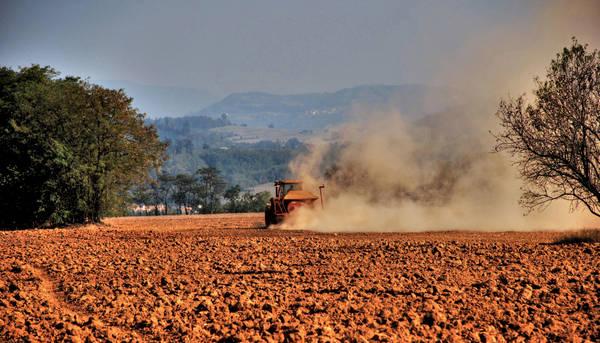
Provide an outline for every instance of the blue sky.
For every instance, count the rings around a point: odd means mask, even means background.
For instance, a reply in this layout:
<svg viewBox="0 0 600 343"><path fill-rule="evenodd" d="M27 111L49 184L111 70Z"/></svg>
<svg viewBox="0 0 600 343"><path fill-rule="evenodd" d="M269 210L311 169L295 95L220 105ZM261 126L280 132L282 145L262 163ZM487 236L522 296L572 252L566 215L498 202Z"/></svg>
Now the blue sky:
<svg viewBox="0 0 600 343"><path fill-rule="evenodd" d="M14 67L34 63L53 66L64 73L87 77L93 80L122 80L139 84L195 88L219 96L232 92L258 90L282 93L329 91L361 84L388 84L444 82L439 78L455 68L464 68L472 64L471 56L492 48L509 53L506 58L521 59L514 52L544 47L545 63L553 56L547 53L568 43L568 37L575 35L595 38L600 18L592 1L571 2L535 1L234 1L4 1L0 5L0 64ZM578 13L567 13L572 8L579 8Z"/></svg>

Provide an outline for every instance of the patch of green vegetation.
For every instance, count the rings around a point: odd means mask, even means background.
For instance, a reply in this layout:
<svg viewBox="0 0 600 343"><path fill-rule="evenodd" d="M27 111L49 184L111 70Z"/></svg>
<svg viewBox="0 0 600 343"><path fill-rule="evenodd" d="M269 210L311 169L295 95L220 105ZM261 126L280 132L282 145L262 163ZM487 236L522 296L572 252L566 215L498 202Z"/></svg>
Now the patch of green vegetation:
<svg viewBox="0 0 600 343"><path fill-rule="evenodd" d="M197 148L193 143L183 144L178 141L171 144L168 150L169 160L165 163L163 171L171 174L192 173L201 168L209 166L220 170L227 183L233 185L237 184L246 189L255 185L275 181L273 180L289 177L288 164L299 154L305 152L307 148L296 139L291 139L284 143L266 141L250 144L233 144L213 146L206 144Z"/></svg>
<svg viewBox="0 0 600 343"><path fill-rule="evenodd" d="M0 228L38 227L100 221L101 217L111 214L123 213L126 192L129 188L144 181L151 168L156 168L163 161L166 145L159 141L155 128L144 123L144 115L132 107L132 99L121 90L107 89L76 77L59 78L59 73L52 68L35 65L15 70L0 66L0 160Z"/></svg>

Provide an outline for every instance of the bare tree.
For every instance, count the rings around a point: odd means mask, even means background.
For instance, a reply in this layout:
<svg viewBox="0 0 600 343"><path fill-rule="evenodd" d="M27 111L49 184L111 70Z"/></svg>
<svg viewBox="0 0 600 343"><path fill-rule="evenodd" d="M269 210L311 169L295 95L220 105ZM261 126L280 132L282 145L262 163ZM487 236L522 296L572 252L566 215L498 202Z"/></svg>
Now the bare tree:
<svg viewBox="0 0 600 343"><path fill-rule="evenodd" d="M546 80L536 79L535 101L528 104L524 95L517 98L501 101L497 115L503 130L495 135L497 143L494 150L508 152L513 156L522 176L526 183L521 203L527 209L543 208L555 199L565 199L571 202L572 209L582 204L594 215L600 216L600 55L597 49L590 53L587 45L583 46L574 37L572 45L558 54L547 70Z"/></svg>

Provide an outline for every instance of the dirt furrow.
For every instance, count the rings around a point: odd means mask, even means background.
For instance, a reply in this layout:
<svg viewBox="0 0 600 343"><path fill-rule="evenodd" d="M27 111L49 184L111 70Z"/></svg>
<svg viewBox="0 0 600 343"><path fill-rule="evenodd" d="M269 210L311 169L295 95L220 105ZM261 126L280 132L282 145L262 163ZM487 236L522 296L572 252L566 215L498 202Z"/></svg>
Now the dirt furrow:
<svg viewBox="0 0 600 343"><path fill-rule="evenodd" d="M88 318L84 325L89 325L101 331L108 336L123 338L127 338L128 341L135 342L143 342L142 338L140 334L131 329L112 325L102 320L96 314L84 310L66 301L63 292L59 290L55 283L45 270L39 267L28 265L29 269L35 278L39 279L38 289L42 297L47 301L49 306L58 310L64 314L68 315L74 318Z"/></svg>
<svg viewBox="0 0 600 343"><path fill-rule="evenodd" d="M144 217L107 219L110 225L56 230L12 232L0 236L0 294L0 341L240 341L486 341L600 341L600 243L550 244L565 233L533 232L348 233L326 234L298 231L247 229L260 219L260 215Z"/></svg>

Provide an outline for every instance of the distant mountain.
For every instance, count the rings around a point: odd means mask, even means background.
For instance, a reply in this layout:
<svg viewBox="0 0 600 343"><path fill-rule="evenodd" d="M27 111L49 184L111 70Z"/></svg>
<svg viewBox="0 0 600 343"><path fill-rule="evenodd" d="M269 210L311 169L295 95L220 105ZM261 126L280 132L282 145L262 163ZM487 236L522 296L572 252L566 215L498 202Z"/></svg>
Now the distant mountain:
<svg viewBox="0 0 600 343"><path fill-rule="evenodd" d="M168 117L181 116L201 108L205 107L217 100L214 96L205 91L192 88L171 87L152 85L145 85L122 80L105 80L96 82L101 85L113 89L124 89L127 95L133 98L133 105L147 114L151 118Z"/></svg>
<svg viewBox="0 0 600 343"><path fill-rule="evenodd" d="M214 104L187 116L154 119L148 118L147 122L155 125L162 140L169 142L168 154L171 158L163 165L163 171L171 173L191 173L207 165L217 167L223 174L228 183L249 187L289 176L288 165L292 158L306 149L305 142L309 142L314 136L325 137L333 132L327 128L351 119L353 115L360 116L375 110L400 112L409 120L428 127L443 125L445 130L452 134L462 134L461 125L457 120L464 111L459 102L457 94L449 89L415 85L390 86L374 85L349 88L329 93L311 93L291 95L279 95L260 92L234 93ZM441 116L454 118L440 121Z"/></svg>
<svg viewBox="0 0 600 343"><path fill-rule="evenodd" d="M288 95L279 95L261 92L233 93L222 100L199 111L191 113L190 116L204 116L219 118L226 114L227 118L235 124L244 124L253 127L264 127L272 125L277 128L310 129L315 129L337 124L347 120L350 113L355 112L359 115L362 108L400 111L409 118L418 118L429 113L441 111L445 108L457 105L458 97L456 92L446 88L434 87L422 85L364 85L328 93L311 93Z"/></svg>

